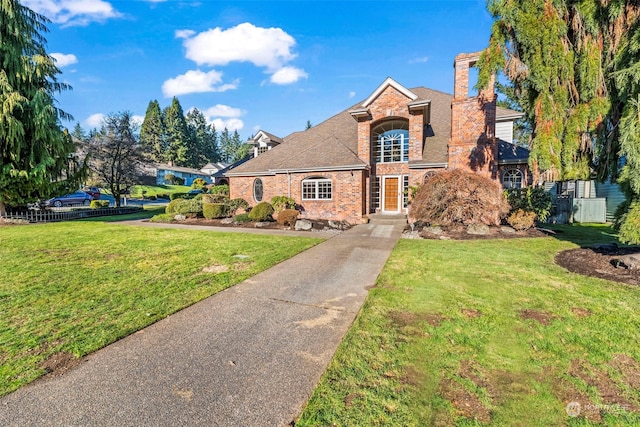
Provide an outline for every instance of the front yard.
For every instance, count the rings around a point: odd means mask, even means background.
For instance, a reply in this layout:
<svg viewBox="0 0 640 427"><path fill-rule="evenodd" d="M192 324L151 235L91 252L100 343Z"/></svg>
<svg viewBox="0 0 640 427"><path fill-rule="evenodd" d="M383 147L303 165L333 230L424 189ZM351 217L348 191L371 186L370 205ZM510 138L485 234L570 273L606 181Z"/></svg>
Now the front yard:
<svg viewBox="0 0 640 427"><path fill-rule="evenodd" d="M553 263L555 254L581 244L612 241L610 229L600 226L563 227L556 238L473 241L402 240L397 245L356 321L344 340L296 426L417 426L486 425L507 426L640 425L640 347L637 340L640 327L640 288L571 273Z"/></svg>
<svg viewBox="0 0 640 427"><path fill-rule="evenodd" d="M194 303L233 285L317 243L320 239L234 234L168 229L155 229L108 224L97 220L21 226L0 226L0 397L48 372L62 371L81 357ZM114 216L103 221L125 219Z"/></svg>

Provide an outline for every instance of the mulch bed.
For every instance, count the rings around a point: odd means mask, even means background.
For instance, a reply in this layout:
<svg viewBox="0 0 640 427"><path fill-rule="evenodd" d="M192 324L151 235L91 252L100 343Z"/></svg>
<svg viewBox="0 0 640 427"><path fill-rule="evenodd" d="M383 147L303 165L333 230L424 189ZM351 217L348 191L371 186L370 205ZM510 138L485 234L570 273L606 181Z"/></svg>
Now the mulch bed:
<svg viewBox="0 0 640 427"><path fill-rule="evenodd" d="M614 261L620 256L640 252L640 247L624 247L614 250L604 250L589 248L581 248L564 251L557 254L555 258L556 263L561 266L572 272L584 275L638 286L640 283L640 269L633 270L614 267Z"/></svg>

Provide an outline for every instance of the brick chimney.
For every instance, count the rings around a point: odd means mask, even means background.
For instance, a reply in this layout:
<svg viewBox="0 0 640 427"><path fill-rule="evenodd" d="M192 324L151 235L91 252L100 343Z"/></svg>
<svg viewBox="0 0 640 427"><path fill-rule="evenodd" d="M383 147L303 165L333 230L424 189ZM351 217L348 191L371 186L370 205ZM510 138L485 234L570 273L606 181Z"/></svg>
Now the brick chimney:
<svg viewBox="0 0 640 427"><path fill-rule="evenodd" d="M451 138L449 142L449 167L453 169L458 168L464 168L495 177L497 156L497 146L495 138L496 96L494 92L494 77L492 76L487 88L480 91L477 96L469 97L469 68L475 65L479 58L481 52L463 53L456 56L454 63L455 72L454 89L454 96L451 107L452 121Z"/></svg>

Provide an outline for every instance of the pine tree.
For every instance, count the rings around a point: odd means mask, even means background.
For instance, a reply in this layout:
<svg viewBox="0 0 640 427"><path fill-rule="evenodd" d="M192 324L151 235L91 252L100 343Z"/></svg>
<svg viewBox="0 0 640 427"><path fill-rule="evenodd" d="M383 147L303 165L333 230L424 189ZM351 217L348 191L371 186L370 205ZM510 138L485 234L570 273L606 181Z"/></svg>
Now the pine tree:
<svg viewBox="0 0 640 427"><path fill-rule="evenodd" d="M170 106L165 109L164 113L166 136L166 140L165 161L170 162L177 166L186 166L188 163L188 145L189 135L186 120L182 108L178 99L174 97Z"/></svg>
<svg viewBox="0 0 640 427"><path fill-rule="evenodd" d="M72 137L78 140L83 142L87 141L88 137L88 136L78 121L76 124L73 130L70 134Z"/></svg>
<svg viewBox="0 0 640 427"><path fill-rule="evenodd" d="M640 102L640 6L637 1L562 0L551 2L547 0L533 0L522 2L490 0L487 7L495 19L488 49L483 54L480 61L479 85L487 84L490 74L503 70L513 84L515 96L524 100L522 105L532 124L532 135L530 165L535 176L546 171L551 178L568 180L589 178L592 170L596 170L600 179L619 179L628 196L628 205L640 202ZM620 159L626 159L626 165L619 171Z"/></svg>
<svg viewBox="0 0 640 427"><path fill-rule="evenodd" d="M165 137L165 130L162 111L157 100L153 100L149 102L141 128L140 133L140 142L145 155L152 160L156 162L161 162L165 161L166 142Z"/></svg>
<svg viewBox="0 0 640 427"><path fill-rule="evenodd" d="M246 142L242 141L240 136L237 130L231 135L226 127L225 127L220 136L220 150L222 158L222 161L229 163L233 163L246 157L249 151L249 146Z"/></svg>
<svg viewBox="0 0 640 427"><path fill-rule="evenodd" d="M215 128L212 124L208 124L203 113L196 108L188 112L186 118L190 137L189 156L192 167L199 168L209 162L215 162L219 161L219 156L217 142L217 137Z"/></svg>
<svg viewBox="0 0 640 427"><path fill-rule="evenodd" d="M4 214L7 206L21 206L27 203L61 194L77 187L86 174L86 168L78 164L74 155L76 148L70 136L61 130L59 120L72 118L55 106L55 93L71 88L56 79L60 71L55 65L54 59L47 54L45 48L46 40L42 34L47 32L48 19L21 5L18 0L2 0L0 11L0 104L2 108L0 112L0 214Z"/></svg>
<svg viewBox="0 0 640 427"><path fill-rule="evenodd" d="M220 147L221 161L228 163L232 163L233 153L233 149L231 145L232 141L228 130L225 126L220 135Z"/></svg>

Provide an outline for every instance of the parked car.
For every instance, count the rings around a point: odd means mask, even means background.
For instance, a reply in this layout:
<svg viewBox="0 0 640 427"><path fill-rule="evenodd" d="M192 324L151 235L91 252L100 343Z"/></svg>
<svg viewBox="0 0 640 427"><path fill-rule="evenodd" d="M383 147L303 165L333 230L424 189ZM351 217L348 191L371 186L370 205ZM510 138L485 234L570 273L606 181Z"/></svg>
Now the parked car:
<svg viewBox="0 0 640 427"><path fill-rule="evenodd" d="M194 196L198 194L202 194L206 192L205 191L201 189L192 189L187 192L187 194L191 196Z"/></svg>
<svg viewBox="0 0 640 427"><path fill-rule="evenodd" d="M100 189L97 187L85 187L81 190L89 194L92 198L92 199L96 200L100 199L101 195Z"/></svg>
<svg viewBox="0 0 640 427"><path fill-rule="evenodd" d="M44 205L48 207L58 207L74 205L82 205L89 206L93 198L87 193L83 191L76 191L76 192L62 196L52 198L44 202Z"/></svg>

